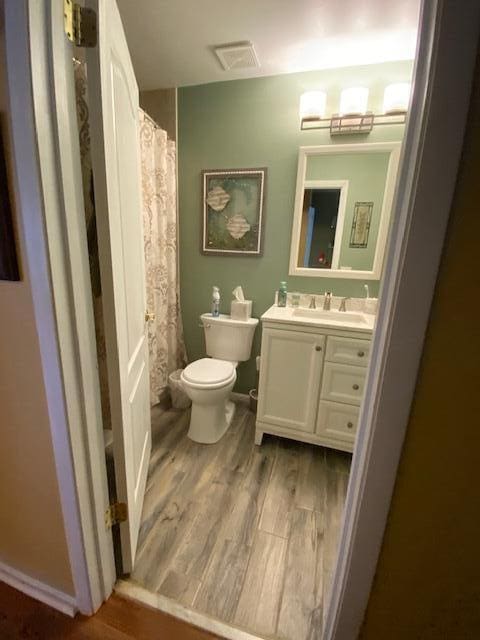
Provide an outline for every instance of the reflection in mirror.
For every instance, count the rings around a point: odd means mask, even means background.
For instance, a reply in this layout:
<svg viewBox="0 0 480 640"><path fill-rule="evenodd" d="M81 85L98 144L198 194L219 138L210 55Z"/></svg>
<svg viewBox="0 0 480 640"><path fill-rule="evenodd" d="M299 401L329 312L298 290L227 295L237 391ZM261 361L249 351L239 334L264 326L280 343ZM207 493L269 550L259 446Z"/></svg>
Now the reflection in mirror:
<svg viewBox="0 0 480 640"><path fill-rule="evenodd" d="M303 204L297 267L324 269L338 268L339 251L343 229L344 211L348 181L339 182L318 181L305 184Z"/></svg>
<svg viewBox="0 0 480 640"><path fill-rule="evenodd" d="M399 154L400 142L364 143L300 148L289 275L376 279L380 277L387 235Z"/></svg>

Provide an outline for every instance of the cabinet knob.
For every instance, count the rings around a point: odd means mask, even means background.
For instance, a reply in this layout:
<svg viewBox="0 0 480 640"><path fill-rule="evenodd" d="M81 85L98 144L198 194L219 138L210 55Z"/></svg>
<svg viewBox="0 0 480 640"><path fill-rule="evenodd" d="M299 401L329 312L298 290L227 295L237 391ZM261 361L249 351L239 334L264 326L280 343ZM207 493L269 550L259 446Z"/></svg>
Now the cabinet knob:
<svg viewBox="0 0 480 640"><path fill-rule="evenodd" d="M316 346L315 349L317 351L321 351L322 349L322 347L320 346Z"/></svg>
<svg viewBox="0 0 480 640"><path fill-rule="evenodd" d="M357 355L360 357L364 357L365 354L364 351L360 351L362 350L358 351Z"/></svg>
<svg viewBox="0 0 480 640"><path fill-rule="evenodd" d="M353 428L353 424L352 422L348 422L347 425L347 426L349 429Z"/></svg>
<svg viewBox="0 0 480 640"><path fill-rule="evenodd" d="M358 384L354 384L352 388L355 390L358 390L359 389L359 385Z"/></svg>

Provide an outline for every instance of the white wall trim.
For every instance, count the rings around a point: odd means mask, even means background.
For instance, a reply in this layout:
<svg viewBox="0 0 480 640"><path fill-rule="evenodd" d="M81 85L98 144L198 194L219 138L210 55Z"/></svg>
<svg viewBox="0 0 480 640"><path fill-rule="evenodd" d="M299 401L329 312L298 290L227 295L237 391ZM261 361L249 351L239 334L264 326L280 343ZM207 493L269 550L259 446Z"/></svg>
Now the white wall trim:
<svg viewBox="0 0 480 640"><path fill-rule="evenodd" d="M10 586L47 605L72 617L76 614L77 610L75 599L74 597L50 586L23 573L1 562L0 563L0 580Z"/></svg>
<svg viewBox="0 0 480 640"><path fill-rule="evenodd" d="M424 1L415 73L414 96L406 132L402 164L393 211L393 225L381 293L376 331L373 339L371 360L366 383L366 397L373 399L361 409L357 444L353 459L345 510L344 523L325 626L324 640L349 640L357 637L367 605L384 533L415 387L444 238L457 176L473 76L480 23L480 6L476 0L466 0L460 12L456 0Z"/></svg>

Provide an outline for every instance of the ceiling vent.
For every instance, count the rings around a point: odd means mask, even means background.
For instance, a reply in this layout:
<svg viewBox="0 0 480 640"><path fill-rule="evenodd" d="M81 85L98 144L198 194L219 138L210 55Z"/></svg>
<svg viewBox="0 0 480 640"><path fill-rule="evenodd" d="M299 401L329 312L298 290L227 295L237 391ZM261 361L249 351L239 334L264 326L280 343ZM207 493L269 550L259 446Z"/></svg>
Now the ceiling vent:
<svg viewBox="0 0 480 640"><path fill-rule="evenodd" d="M224 70L247 69L260 67L259 63L253 44L249 42L239 42L216 46L213 48Z"/></svg>

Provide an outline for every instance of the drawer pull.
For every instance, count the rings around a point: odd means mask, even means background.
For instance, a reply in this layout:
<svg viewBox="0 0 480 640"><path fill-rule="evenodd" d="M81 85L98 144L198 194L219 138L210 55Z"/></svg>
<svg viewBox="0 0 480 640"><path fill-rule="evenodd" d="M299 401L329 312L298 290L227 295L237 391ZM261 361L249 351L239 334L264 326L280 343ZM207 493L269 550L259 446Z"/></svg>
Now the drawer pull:
<svg viewBox="0 0 480 640"><path fill-rule="evenodd" d="M352 422L348 422L347 425L347 426L349 429L353 428L353 424Z"/></svg>
<svg viewBox="0 0 480 640"><path fill-rule="evenodd" d="M321 351L322 349L322 347L320 346L316 346L315 349L317 351Z"/></svg>
<svg viewBox="0 0 480 640"><path fill-rule="evenodd" d="M359 350L361 351L358 351L357 355L360 357L364 357L365 353L366 352Z"/></svg>
<svg viewBox="0 0 480 640"><path fill-rule="evenodd" d="M359 385L358 384L354 384L352 388L355 390L358 390L359 389Z"/></svg>

